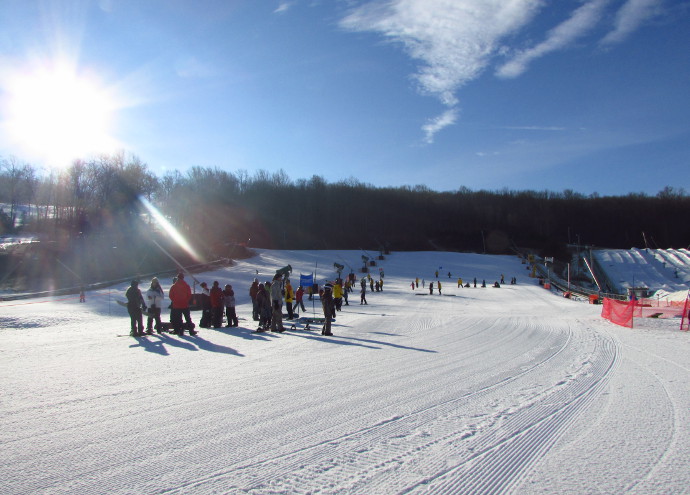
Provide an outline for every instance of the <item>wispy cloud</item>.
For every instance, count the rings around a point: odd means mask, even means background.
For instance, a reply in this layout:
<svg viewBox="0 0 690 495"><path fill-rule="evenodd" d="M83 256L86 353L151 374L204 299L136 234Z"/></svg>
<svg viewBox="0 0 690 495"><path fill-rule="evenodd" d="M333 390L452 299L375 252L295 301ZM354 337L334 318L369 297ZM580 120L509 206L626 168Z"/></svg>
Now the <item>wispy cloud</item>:
<svg viewBox="0 0 690 495"><path fill-rule="evenodd" d="M662 2L659 0L628 0L620 9L617 13L614 23L614 29L603 38L601 42L602 45L610 45L623 41L642 25L645 21L658 14Z"/></svg>
<svg viewBox="0 0 690 495"><path fill-rule="evenodd" d="M423 126L427 142L432 142L434 134L456 121L458 100L455 94L458 89L481 74L498 48L501 39L525 26L534 16L542 4L542 0L488 0L480 2L473 0L378 0L366 3L353 10L341 23L344 28L355 31L368 31L380 33L392 42L400 43L411 57L422 62L420 69L413 76L421 93L436 97L450 109Z"/></svg>
<svg viewBox="0 0 690 495"><path fill-rule="evenodd" d="M457 92L464 85L478 78L497 57L506 53L513 54L510 59L498 67L496 75L503 78L514 78L523 74L534 61L556 51L567 49L587 35L610 15L609 9L618 4L621 0L581 0L565 20L546 33L543 40L526 49L513 51L507 44L512 36L526 28L542 9L571 8L563 2L549 2L545 0L372 0L352 3L356 5L341 22L341 27L353 31L378 33L392 43L399 44L410 57L420 63L412 77L421 93L438 99L449 109L422 126L426 143L432 143L436 133L456 122L459 103ZM626 0L615 16L613 30L601 40L601 44L606 45L622 41L647 20L657 13L663 0ZM531 128L531 130L562 130L557 128Z"/></svg>
<svg viewBox="0 0 690 495"><path fill-rule="evenodd" d="M273 12L274 13L278 14L286 12L292 7L294 2L285 1L281 1L279 5Z"/></svg>
<svg viewBox="0 0 690 495"><path fill-rule="evenodd" d="M550 31L545 40L532 48L519 52L509 61L498 69L497 75L506 78L514 78L525 72L531 62L547 54L564 48L589 31L600 21L604 9L611 0L590 0L574 11L570 17Z"/></svg>
<svg viewBox="0 0 690 495"><path fill-rule="evenodd" d="M444 128L455 123L457 119L458 111L456 108L450 108L438 116L428 121L422 128L425 134L425 142L429 144L433 143L435 134Z"/></svg>

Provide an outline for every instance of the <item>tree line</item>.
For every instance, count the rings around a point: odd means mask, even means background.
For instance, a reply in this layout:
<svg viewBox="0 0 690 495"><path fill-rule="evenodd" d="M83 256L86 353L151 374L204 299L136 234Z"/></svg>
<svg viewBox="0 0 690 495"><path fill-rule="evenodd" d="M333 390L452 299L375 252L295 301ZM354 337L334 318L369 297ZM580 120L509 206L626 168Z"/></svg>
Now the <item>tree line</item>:
<svg viewBox="0 0 690 495"><path fill-rule="evenodd" d="M352 178L330 183L320 176L294 180L282 170L275 172L261 170L251 175L243 170L232 172L215 168L193 167L186 172L172 171L158 177L136 156L120 153L75 161L67 169L44 172L14 158L0 160L1 234L31 232L68 243L77 239L115 237L124 245L157 236L166 237L148 210L143 209L140 197L150 202L207 259L228 256L237 245L285 249L446 250L507 253L515 246L535 248L550 256L566 258L566 244L592 245L611 248L649 247L656 248L682 248L690 243L690 198L683 189L667 187L654 196L638 193L616 196L583 195L571 190L560 192L525 190L474 191L462 186L452 191L437 192L425 186L377 187Z"/></svg>

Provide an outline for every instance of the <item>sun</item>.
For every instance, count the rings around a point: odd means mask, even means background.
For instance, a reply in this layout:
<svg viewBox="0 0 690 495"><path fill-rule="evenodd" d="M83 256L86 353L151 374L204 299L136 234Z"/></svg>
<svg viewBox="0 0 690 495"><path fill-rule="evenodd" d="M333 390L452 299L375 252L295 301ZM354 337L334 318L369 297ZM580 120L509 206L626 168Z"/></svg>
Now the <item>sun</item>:
<svg viewBox="0 0 690 495"><path fill-rule="evenodd" d="M48 165L62 167L69 165L74 159L86 157L93 154L113 152L119 147L117 141L110 135L116 106L115 99L96 77L85 74L81 74L68 64L57 64L32 70L15 73L5 85L3 129L19 157L39 160Z"/></svg>

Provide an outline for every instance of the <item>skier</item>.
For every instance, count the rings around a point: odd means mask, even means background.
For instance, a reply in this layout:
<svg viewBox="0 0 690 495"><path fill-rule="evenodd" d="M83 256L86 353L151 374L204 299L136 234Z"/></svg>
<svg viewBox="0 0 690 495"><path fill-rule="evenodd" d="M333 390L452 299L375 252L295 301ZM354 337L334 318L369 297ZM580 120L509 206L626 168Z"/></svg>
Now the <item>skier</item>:
<svg viewBox="0 0 690 495"><path fill-rule="evenodd" d="M335 305L334 303L331 284L326 284L323 292L321 295L321 301L325 318L325 322L322 331L322 335L327 336L333 335L331 331L331 323L335 310Z"/></svg>
<svg viewBox="0 0 690 495"><path fill-rule="evenodd" d="M433 282L434 281L430 282L429 289L430 291L430 295L433 294Z"/></svg>
<svg viewBox="0 0 690 495"><path fill-rule="evenodd" d="M154 319L155 321L155 330L160 334L162 330L161 327L161 320L160 318L162 306L162 302L164 298L164 293L159 281L156 277L153 277L151 281L150 288L147 290L146 297L148 304L147 333L152 334Z"/></svg>
<svg viewBox="0 0 690 495"><path fill-rule="evenodd" d="M127 309L130 316L131 324L131 329L130 336L143 336L144 334L142 309L146 311L146 304L142 295L138 287L138 280L132 280L130 287L126 291L125 295L127 299Z"/></svg>
<svg viewBox="0 0 690 495"><path fill-rule="evenodd" d="M361 286L361 290L360 292L361 296L361 300L360 305L368 305L368 303L366 299L366 286L365 279L362 279Z"/></svg>
<svg viewBox="0 0 690 495"><path fill-rule="evenodd" d="M441 293L441 288L442 288L440 280L438 280L437 283L438 291L439 295L443 295Z"/></svg>

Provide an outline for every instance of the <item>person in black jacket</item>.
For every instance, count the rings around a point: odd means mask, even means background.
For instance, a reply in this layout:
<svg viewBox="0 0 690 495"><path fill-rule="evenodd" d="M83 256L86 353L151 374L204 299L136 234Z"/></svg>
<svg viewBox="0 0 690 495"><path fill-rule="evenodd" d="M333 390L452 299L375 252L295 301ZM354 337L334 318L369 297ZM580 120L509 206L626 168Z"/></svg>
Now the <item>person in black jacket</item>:
<svg viewBox="0 0 690 495"><path fill-rule="evenodd" d="M139 288L138 287L139 283L138 280L133 280L125 295L127 299L127 308L131 321L131 336L144 336L143 314L142 309L146 311L146 304Z"/></svg>
<svg viewBox="0 0 690 495"><path fill-rule="evenodd" d="M328 336L333 335L331 331L331 323L335 309L335 306L333 297L332 288L331 284L326 284L323 292L321 295L321 301L325 318L325 322L322 331L322 335Z"/></svg>

